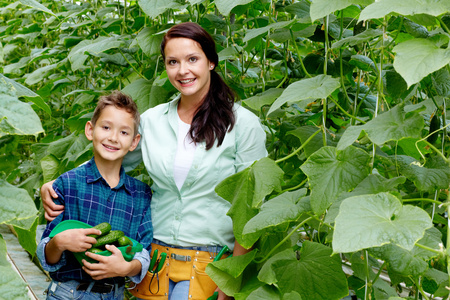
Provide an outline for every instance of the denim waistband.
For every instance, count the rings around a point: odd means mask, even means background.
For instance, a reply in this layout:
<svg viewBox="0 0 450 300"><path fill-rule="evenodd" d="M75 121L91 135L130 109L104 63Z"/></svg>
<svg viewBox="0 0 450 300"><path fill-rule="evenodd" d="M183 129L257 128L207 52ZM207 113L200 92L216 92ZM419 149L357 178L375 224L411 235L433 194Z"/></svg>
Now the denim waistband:
<svg viewBox="0 0 450 300"><path fill-rule="evenodd" d="M186 247L168 244L158 240L154 239L153 242L154 243L161 246L166 247L175 248L179 249L192 250L203 251L211 253L217 253L221 251L223 247L218 245L200 246L192 246Z"/></svg>

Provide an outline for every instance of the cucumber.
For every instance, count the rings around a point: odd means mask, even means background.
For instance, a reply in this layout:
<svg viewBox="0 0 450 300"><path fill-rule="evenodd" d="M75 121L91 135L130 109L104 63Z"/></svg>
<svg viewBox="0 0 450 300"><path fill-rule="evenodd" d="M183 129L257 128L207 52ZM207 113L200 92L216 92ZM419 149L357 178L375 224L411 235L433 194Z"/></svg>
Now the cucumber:
<svg viewBox="0 0 450 300"><path fill-rule="evenodd" d="M104 250L97 248L92 248L88 250L90 252L96 254L104 251Z"/></svg>
<svg viewBox="0 0 450 300"><path fill-rule="evenodd" d="M101 234L99 235L94 234L88 235L88 236L96 238L105 235L111 231L111 226L108 222L104 222L92 227L101 231Z"/></svg>
<svg viewBox="0 0 450 300"><path fill-rule="evenodd" d="M107 244L111 244L118 240L120 237L124 236L124 232L119 230L112 230L107 234L105 235L100 237L97 239L97 243L93 245L94 248L98 248Z"/></svg>
<svg viewBox="0 0 450 300"><path fill-rule="evenodd" d="M123 236L119 238L118 241L119 246L133 246L133 242L126 236Z"/></svg>

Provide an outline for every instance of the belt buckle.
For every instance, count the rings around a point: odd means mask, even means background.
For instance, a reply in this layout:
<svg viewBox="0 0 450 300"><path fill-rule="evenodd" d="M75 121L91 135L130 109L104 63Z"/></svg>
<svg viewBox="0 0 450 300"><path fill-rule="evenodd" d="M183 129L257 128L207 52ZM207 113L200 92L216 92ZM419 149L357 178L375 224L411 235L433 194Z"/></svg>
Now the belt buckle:
<svg viewBox="0 0 450 300"><path fill-rule="evenodd" d="M109 291L108 291L104 293L109 293L113 291L115 284L105 283L102 284L104 288L108 288L109 286ZM95 282L94 285L95 287Z"/></svg>
<svg viewBox="0 0 450 300"><path fill-rule="evenodd" d="M172 253L171 256L171 258L175 260L182 261L190 262L191 260L191 256L180 255L178 254Z"/></svg>

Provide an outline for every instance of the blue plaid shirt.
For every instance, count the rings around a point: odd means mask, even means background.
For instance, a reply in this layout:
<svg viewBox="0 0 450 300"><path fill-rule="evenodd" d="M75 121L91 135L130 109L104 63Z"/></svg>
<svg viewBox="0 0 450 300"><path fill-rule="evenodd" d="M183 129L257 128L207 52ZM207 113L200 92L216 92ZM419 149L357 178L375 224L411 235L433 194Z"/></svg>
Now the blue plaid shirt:
<svg viewBox="0 0 450 300"><path fill-rule="evenodd" d="M142 266L141 273L129 278L136 283L141 281L145 275L149 265L149 251L153 236L153 232L150 209L151 191L149 186L125 174L123 167L120 172L120 180L118 185L111 189L98 170L93 157L89 162L63 174L54 181L53 187L60 198L54 199L54 203L65 205L65 211L47 225L37 249L37 255L44 269L50 272L50 276L55 280L64 282L69 280L86 281L92 281L91 277L83 271L79 263L70 251L65 251L58 263L51 265L45 261L45 247L49 240L49 235L53 228L63 220L78 220L94 226L103 222L111 223L112 230L121 230L129 237L143 244L144 250L135 254L134 258L140 261ZM113 282L122 281L124 279L117 278Z"/></svg>

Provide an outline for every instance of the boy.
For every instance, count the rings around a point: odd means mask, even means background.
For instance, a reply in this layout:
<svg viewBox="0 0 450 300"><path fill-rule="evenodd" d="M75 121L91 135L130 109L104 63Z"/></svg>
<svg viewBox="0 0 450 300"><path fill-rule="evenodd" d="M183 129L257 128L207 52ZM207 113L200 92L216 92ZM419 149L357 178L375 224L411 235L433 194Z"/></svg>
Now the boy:
<svg viewBox="0 0 450 300"><path fill-rule="evenodd" d="M140 117L135 103L128 96L116 91L110 95L101 97L91 120L86 123L85 135L93 144L94 156L89 162L61 175L52 185L59 197L54 201L65 206L65 211L47 225L37 249L37 255L44 269L50 272L52 281L48 289L47 299L123 299L125 276L129 276L133 282L139 283L145 275L149 266L149 252L153 234L150 210L151 191L149 186L125 174L121 163L126 153L135 149L140 139L138 132ZM51 239L48 237L53 228L62 221L68 219L81 221L94 226L103 222L109 222L113 230L122 230L125 234L141 243L144 247L143 251L136 253L132 261L125 261L119 249L112 245L107 245L106 249L113 253L108 257L86 252L86 255L98 261L98 263L90 263L83 259L82 267L75 258L72 252L83 252L91 248L97 241L89 234L100 234L99 230L93 228L85 229L70 229L59 233Z"/></svg>

